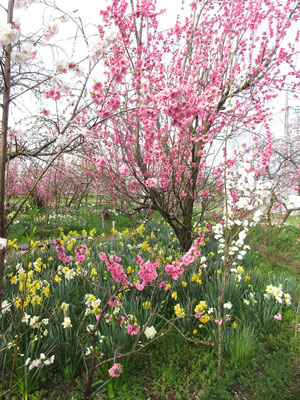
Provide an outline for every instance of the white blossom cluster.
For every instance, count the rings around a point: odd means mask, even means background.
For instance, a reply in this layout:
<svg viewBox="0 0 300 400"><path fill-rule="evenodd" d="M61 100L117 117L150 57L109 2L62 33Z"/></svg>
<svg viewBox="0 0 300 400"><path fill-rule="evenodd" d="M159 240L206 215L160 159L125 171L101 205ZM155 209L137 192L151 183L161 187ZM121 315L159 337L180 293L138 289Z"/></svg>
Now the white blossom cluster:
<svg viewBox="0 0 300 400"><path fill-rule="evenodd" d="M30 356L25 362L25 366L29 365L29 371L40 366L48 366L54 363L55 355L53 355L50 357L48 359L44 353L41 353L39 358L31 361L31 360Z"/></svg>
<svg viewBox="0 0 300 400"><path fill-rule="evenodd" d="M72 62L71 63L67 61L62 60L58 60L56 63L56 66L57 72L61 73L74 72L75 75L80 77L81 76L85 73L84 72L83 70L79 68L79 66Z"/></svg>
<svg viewBox="0 0 300 400"><path fill-rule="evenodd" d="M296 208L300 208L300 196L293 194L289 196L288 201L287 208L290 209Z"/></svg>
<svg viewBox="0 0 300 400"><path fill-rule="evenodd" d="M74 156L73 154L67 153L63 155L64 159L65 166L67 167L71 167L78 162L78 157Z"/></svg>
<svg viewBox="0 0 300 400"><path fill-rule="evenodd" d="M63 221L61 220L69 221L74 219L75 220L74 216L73 216L69 214L60 214L58 213L57 215L53 214L50 215L49 218L50 221L54 220L57 221L55 220Z"/></svg>
<svg viewBox="0 0 300 400"><path fill-rule="evenodd" d="M242 223L241 224L245 225L243 230L238 233L238 240L231 240L230 246L227 253L231 256L236 256L237 260L242 260L246 254L246 250L250 250L250 247L244 243L247 233L249 229L247 225L248 225L248 219L243 221L238 221ZM218 254L224 253L225 244L225 240L224 238L225 234L224 229L224 225L218 222L213 228L215 235L215 239L219 240L219 245ZM236 265L236 262L233 262L232 265ZM234 225L232 223L228 225Z"/></svg>
<svg viewBox="0 0 300 400"><path fill-rule="evenodd" d="M1 304L1 314L3 314L9 311L11 307L11 305L13 303L10 303L6 300L4 300Z"/></svg>
<svg viewBox="0 0 300 400"><path fill-rule="evenodd" d="M52 84L54 86L60 91L64 93L68 93L69 92L71 88L67 83L60 79L56 76L53 76L50 80L50 84Z"/></svg>
<svg viewBox="0 0 300 400"><path fill-rule="evenodd" d="M18 9L27 7L33 3L37 2L37 0L15 0L15 5L13 6Z"/></svg>
<svg viewBox="0 0 300 400"><path fill-rule="evenodd" d="M241 261L250 247L244 243L250 227L257 225L264 213L263 207L268 197L271 186L271 182L257 181L255 178L255 171L249 171L249 164L245 161L241 161L238 173L238 178L234 178L233 172L226 170L226 177L227 201L227 211L224 207L223 219L226 220L228 229L239 226L240 230L237 234L237 238L231 241L228 251L229 256L234 256ZM215 238L219 241L219 248L218 253L221 254L224 252L225 244L225 224L218 223L214 227ZM246 212L253 212L250 223L246 218L238 219L237 214ZM232 265L237 265L234 261Z"/></svg>
<svg viewBox="0 0 300 400"><path fill-rule="evenodd" d="M46 35L47 36L48 34L48 39L59 32L59 28L57 24L55 23L49 23L44 26L44 32Z"/></svg>
<svg viewBox="0 0 300 400"><path fill-rule="evenodd" d="M2 250L6 248L7 244L7 239L5 238L0 238L0 250Z"/></svg>
<svg viewBox="0 0 300 400"><path fill-rule="evenodd" d="M146 328L144 332L145 335L147 339L153 339L157 333L157 332L154 326L150 326L152 327L146 327Z"/></svg>
<svg viewBox="0 0 300 400"><path fill-rule="evenodd" d="M36 53L32 45L25 45L21 47L20 51L13 53L12 59L13 63L18 64L23 64L34 58Z"/></svg>
<svg viewBox="0 0 300 400"><path fill-rule="evenodd" d="M237 179L232 179L228 172L227 180L228 200L228 212L231 217L236 210L253 212L253 218L250 226L252 226L259 222L263 214L263 208L270 194L271 184L269 181L255 180L255 171L249 171L249 164L245 161L241 161L238 173L239 175ZM228 195L235 189L238 197L238 201L235 201L232 195ZM240 221L234 221L237 225L241 225Z"/></svg>
<svg viewBox="0 0 300 400"><path fill-rule="evenodd" d="M14 27L13 28L12 24L6 24L2 26L0 26L0 46L8 45L9 44L14 42L18 39L19 35L19 31Z"/></svg>
<svg viewBox="0 0 300 400"><path fill-rule="evenodd" d="M93 45L89 54L90 58L94 61L97 61L106 51L109 47L115 43L117 39L117 36L115 32L109 32L104 35L104 36L103 40L98 42Z"/></svg>

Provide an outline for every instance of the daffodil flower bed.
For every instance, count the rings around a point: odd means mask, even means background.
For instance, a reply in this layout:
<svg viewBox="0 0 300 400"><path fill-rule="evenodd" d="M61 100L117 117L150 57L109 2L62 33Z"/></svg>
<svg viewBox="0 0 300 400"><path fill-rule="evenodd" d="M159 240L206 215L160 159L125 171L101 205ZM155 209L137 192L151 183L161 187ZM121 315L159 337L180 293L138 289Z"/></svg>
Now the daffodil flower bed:
<svg viewBox="0 0 300 400"><path fill-rule="evenodd" d="M8 388L11 375L15 386L14 391L24 397L38 387L40 372L54 367L59 368L65 380L72 380L78 375L86 374L86 393L92 393L92 382L99 371L104 380L114 379L127 372L127 359L163 336L172 328L194 343L214 349L218 341L217 326L222 325L224 342L229 344L243 328L244 324L252 323L257 335L262 331L275 332L287 309L295 306L295 282L284 280L280 283L274 275L269 282L240 260L240 265L232 267L229 273L221 318L217 318L217 299L222 277L222 261L218 249L218 241L213 238L210 230L205 225L200 229L198 238L188 253L180 254L172 232L166 224L161 223L142 225L132 232L114 230L111 238L97 244L94 240L95 230L81 232L85 239L77 242L73 237L74 232L66 234L62 231L56 247L42 249L23 256L16 253L11 255L5 278L5 295L2 305L1 346L0 359L4 366L4 380ZM15 246L17 242L9 242Z"/></svg>

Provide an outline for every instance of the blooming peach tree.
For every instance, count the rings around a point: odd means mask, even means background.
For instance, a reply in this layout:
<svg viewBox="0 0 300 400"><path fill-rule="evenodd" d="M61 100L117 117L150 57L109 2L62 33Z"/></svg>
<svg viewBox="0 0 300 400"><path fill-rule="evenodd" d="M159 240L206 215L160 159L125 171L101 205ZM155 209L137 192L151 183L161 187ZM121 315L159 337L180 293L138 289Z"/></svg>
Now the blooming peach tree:
<svg viewBox="0 0 300 400"><path fill-rule="evenodd" d="M86 29L76 11L67 15L52 2L8 0L5 5L1 5L1 16L6 18L7 23L0 27L1 66L0 81L1 90L0 99L2 110L0 181L0 236L2 240L0 259L0 299L3 291L3 278L7 231L43 176L59 156L65 152L70 152L82 145L88 133L89 128L102 119L92 112L93 104L89 93L95 81L92 77L92 71L96 69L116 39L113 33L107 32L101 43L94 40L98 27ZM18 159L35 161L39 171L23 199L8 221L6 216L8 195L7 188L7 173L9 163ZM33 32L26 28L26 18L30 17L27 8L43 13L46 23ZM75 40L64 49L60 47L59 30L68 29ZM87 107L92 111L87 117ZM79 47L83 52L78 52Z"/></svg>
<svg viewBox="0 0 300 400"><path fill-rule="evenodd" d="M285 86L287 78L295 78L293 70L288 68L293 64L293 56L298 38L295 23L299 15L299 1L289 0L284 2L255 0L230 2L226 1L190 1L188 15L185 19L177 18L171 29L163 30L160 25L163 12L159 10L156 1L139 1L113 0L101 14L103 22L99 27L100 39L107 29L113 29L117 36L117 40L105 61L106 67L105 80L94 85L92 94L93 102L98 105L98 114L102 117L130 106L133 110L125 115L121 113L113 118L97 125L93 133L96 140L93 150L95 167L103 180L107 182L106 187L112 194L128 201L134 209L150 208L157 211L172 227L180 243L182 251L187 251L193 242L193 216L205 210L205 199L215 193L222 190L223 180L218 169L211 171L211 149L218 140L224 140L225 128L229 127L228 137L235 137L244 130L256 131L262 124L266 124L271 113L268 104ZM281 74L283 66L287 66L289 72ZM271 133L267 123L266 132Z"/></svg>

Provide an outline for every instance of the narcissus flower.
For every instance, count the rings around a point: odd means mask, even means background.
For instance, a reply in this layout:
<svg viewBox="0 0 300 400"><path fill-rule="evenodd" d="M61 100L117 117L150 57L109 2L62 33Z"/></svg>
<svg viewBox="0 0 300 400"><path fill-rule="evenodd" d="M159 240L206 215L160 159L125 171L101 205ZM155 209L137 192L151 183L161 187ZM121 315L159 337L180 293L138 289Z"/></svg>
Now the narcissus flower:
<svg viewBox="0 0 300 400"><path fill-rule="evenodd" d="M66 328L72 327L71 321L70 317L65 317L63 322L62 323L63 327Z"/></svg>

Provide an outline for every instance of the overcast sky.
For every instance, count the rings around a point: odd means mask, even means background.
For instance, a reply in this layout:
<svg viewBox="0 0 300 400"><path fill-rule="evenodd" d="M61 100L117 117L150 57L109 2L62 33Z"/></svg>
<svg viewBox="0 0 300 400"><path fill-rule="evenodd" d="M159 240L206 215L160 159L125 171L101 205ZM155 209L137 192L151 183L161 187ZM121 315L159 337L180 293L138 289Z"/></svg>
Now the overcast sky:
<svg viewBox="0 0 300 400"><path fill-rule="evenodd" d="M56 0L57 6L66 11L71 12L76 9L79 10L78 15L80 15L84 23L97 24L101 22L99 14L100 9L104 9L108 3L106 0ZM42 11L43 7L39 4L33 4L26 10L22 9L16 11L16 16L19 17L22 27L25 31L30 30L32 31L40 29L43 24L43 16ZM158 0L157 2L159 9L167 9L166 13L161 18L161 26L163 30L173 26L174 23L178 14L183 15L182 6L182 0ZM277 136L282 134L284 131L284 112L281 111L285 108L286 101L286 97L284 93L281 93L274 103L274 113L272 127ZM289 106L292 108L299 107L299 100L294 98L293 94L291 92L288 97ZM65 34L66 37L68 32L64 32L64 28L62 25L60 34L63 42ZM1 24L5 22L3 10L0 12ZM6 6L7 4L7 0L0 0L0 4ZM299 71L299 58L298 56L297 64L297 68ZM45 16L45 22L49 18L49 14ZM293 113L291 109L291 117Z"/></svg>

